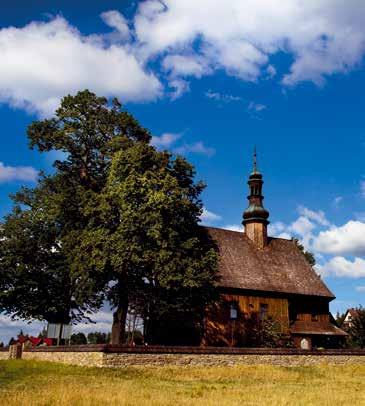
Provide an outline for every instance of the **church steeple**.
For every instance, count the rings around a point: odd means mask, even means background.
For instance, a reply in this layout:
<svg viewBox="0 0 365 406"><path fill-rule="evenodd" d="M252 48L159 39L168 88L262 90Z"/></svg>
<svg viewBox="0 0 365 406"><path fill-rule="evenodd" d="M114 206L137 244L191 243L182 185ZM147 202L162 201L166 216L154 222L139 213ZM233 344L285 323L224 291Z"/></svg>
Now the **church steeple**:
<svg viewBox="0 0 365 406"><path fill-rule="evenodd" d="M248 197L249 203L249 207L243 212L243 223L247 237L251 239L258 248L264 248L267 243L267 227L269 223L268 219L269 217L269 212L264 208L263 203L264 197L262 193L262 188L263 184L262 175L259 171L257 165L257 158L256 147L255 147L253 159L253 171L250 176L248 182L250 193Z"/></svg>

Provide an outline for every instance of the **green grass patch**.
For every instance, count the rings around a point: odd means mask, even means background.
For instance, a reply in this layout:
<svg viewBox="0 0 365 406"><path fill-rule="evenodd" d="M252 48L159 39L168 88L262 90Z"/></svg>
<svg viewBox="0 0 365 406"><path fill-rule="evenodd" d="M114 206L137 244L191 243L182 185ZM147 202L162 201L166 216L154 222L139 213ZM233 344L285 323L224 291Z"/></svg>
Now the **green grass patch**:
<svg viewBox="0 0 365 406"><path fill-rule="evenodd" d="M1 404L12 405L132 405L276 405L365 405L365 365L294 367L265 366L197 367L141 367L121 369L89 368L37 361L11 360L0 362L0 394Z"/></svg>

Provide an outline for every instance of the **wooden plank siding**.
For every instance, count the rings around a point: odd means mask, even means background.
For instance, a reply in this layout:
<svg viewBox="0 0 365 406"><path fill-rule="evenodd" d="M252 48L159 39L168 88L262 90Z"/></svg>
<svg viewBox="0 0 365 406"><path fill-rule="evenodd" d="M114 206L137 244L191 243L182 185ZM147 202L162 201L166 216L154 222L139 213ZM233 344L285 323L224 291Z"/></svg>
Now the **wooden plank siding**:
<svg viewBox="0 0 365 406"><path fill-rule="evenodd" d="M309 314L307 313L301 313L297 314L297 316L296 320L305 322L309 322L328 323L329 321L329 314L318 314L314 312Z"/></svg>
<svg viewBox="0 0 365 406"><path fill-rule="evenodd" d="M284 298L275 298L259 296L222 294L220 303L216 306L208 311L205 322L205 336L203 340L203 345L215 345L220 346L222 345L235 346L245 345L245 338L247 330L252 322L260 318L260 309L261 305L267 305L267 316L272 318L280 324L282 334L289 334L289 322L288 299ZM238 311L236 320L231 320L230 315L230 304L235 304Z"/></svg>

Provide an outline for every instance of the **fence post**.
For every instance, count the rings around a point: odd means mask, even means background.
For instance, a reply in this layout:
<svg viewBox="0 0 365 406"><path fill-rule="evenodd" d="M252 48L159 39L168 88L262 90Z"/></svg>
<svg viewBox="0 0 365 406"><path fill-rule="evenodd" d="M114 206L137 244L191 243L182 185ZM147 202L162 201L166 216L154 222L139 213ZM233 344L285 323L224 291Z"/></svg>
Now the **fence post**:
<svg viewBox="0 0 365 406"><path fill-rule="evenodd" d="M9 359L21 359L22 357L22 345L20 344L9 345Z"/></svg>

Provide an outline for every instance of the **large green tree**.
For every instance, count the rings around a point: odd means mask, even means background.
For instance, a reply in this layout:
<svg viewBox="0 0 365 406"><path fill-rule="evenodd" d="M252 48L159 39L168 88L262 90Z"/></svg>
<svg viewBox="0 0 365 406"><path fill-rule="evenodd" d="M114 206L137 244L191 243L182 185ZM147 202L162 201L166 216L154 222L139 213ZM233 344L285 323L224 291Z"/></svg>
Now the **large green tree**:
<svg viewBox="0 0 365 406"><path fill-rule="evenodd" d="M32 189L24 188L13 197L15 205L12 213L6 217L0 229L0 309L14 317L26 319L43 319L53 322L68 322L72 319L77 321L100 306L102 297L101 293L108 280L107 270L109 264L99 263L89 256L87 266L77 261L79 248L85 236L83 232L88 226L97 228L99 226L90 215L90 211L100 192L105 186L112 157L115 151L133 144L133 142L149 142L150 136L131 115L121 109L120 103L116 99L109 105L107 99L97 96L86 90L75 95L64 97L53 119L33 122L28 129L28 136L31 148L36 148L42 152L60 152L60 158L54 162L55 174L46 177L42 175L37 186Z"/></svg>
<svg viewBox="0 0 365 406"><path fill-rule="evenodd" d="M188 316L194 316L192 323L201 323L205 306L214 298L217 278L217 254L215 246L203 228L198 225L202 207L199 197L204 185L194 182L194 170L186 160L180 157L175 158L166 152L158 152L147 143L136 143L130 148L118 151L114 156L105 190L100 195L100 199L95 216L102 215L100 222L104 224L103 230L91 227L89 238L85 240L86 245L79 254L96 250L102 257L106 255L111 266L113 284L110 288L108 297L115 308L112 336L112 343L118 343L123 341L125 319L130 305L139 307L139 311L150 324L150 336L157 322L161 327L162 321L179 320L179 325ZM88 260L84 257L81 262Z"/></svg>
<svg viewBox="0 0 365 406"><path fill-rule="evenodd" d="M72 262L67 242L63 238L64 217L57 215L57 201L58 195L54 193L53 186L55 179L43 178L34 190L22 189L13 198L15 205L12 213L7 216L0 228L0 309L13 317L28 320L34 319L45 320L55 323L68 323L72 320L81 320L86 312L91 312L99 307L101 302L101 296L93 278L74 278L72 274Z"/></svg>
<svg viewBox="0 0 365 406"><path fill-rule="evenodd" d="M8 286L0 300L0 304L8 313L24 318L50 318L43 309L46 302L55 308L54 313L63 312L62 318L81 319L86 313L98 309L104 294L115 308L112 336L113 343L123 343L127 307L133 306L149 320L176 319L183 313L193 315L194 322L201 320L204 307L214 296L217 277L217 254L213 243L198 223L202 208L199 196L203 188L202 184L194 182L194 170L186 160L180 157L175 158L166 152L158 152L149 143L151 136L115 99L110 106L107 101L86 90L74 96L65 96L54 118L33 123L28 130L31 148L37 148L42 152L59 151L64 154L55 163L55 174L43 177L35 189L25 189L16 195L14 212L3 223L4 236L1 240L0 286ZM30 284L39 297L40 306L34 306L33 293L24 300ZM24 248L29 237L33 243ZM56 297L66 297L57 302Z"/></svg>

